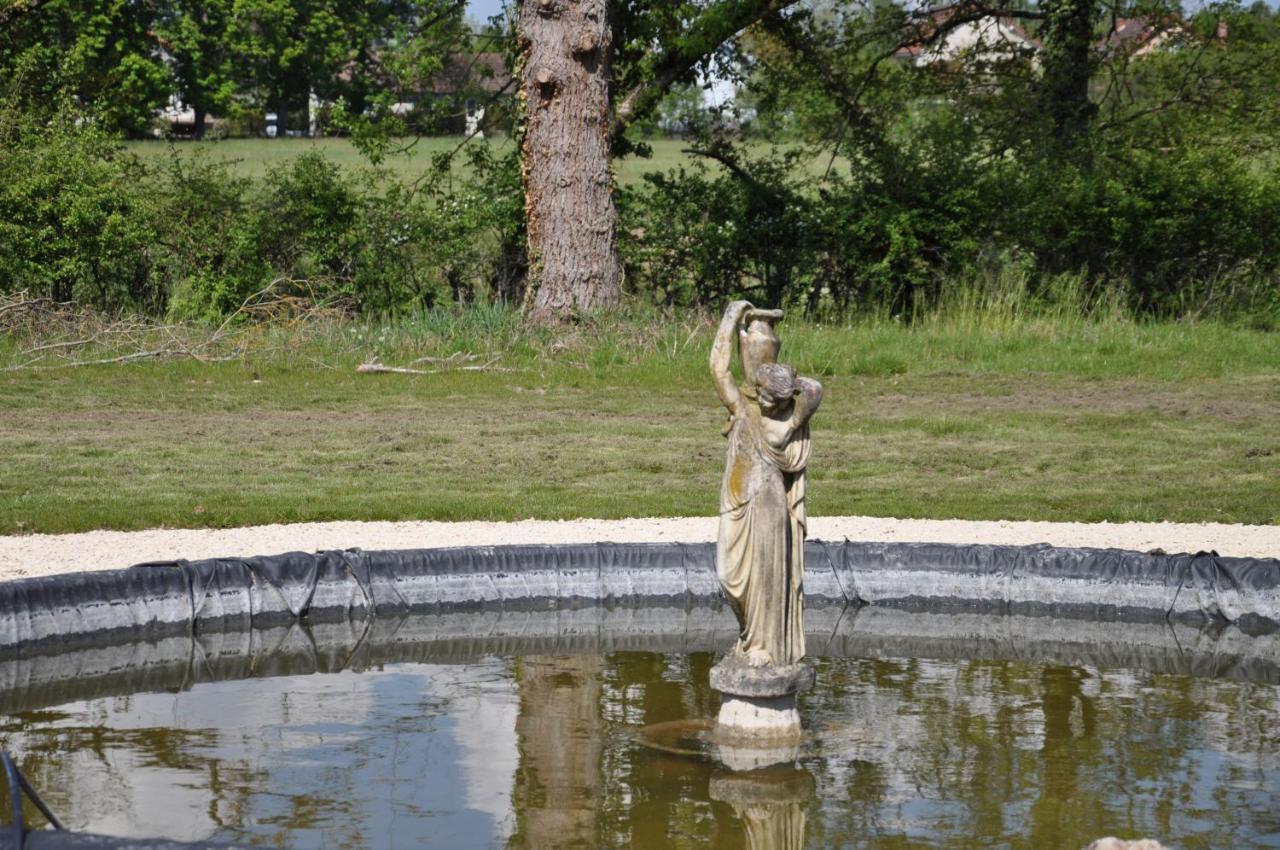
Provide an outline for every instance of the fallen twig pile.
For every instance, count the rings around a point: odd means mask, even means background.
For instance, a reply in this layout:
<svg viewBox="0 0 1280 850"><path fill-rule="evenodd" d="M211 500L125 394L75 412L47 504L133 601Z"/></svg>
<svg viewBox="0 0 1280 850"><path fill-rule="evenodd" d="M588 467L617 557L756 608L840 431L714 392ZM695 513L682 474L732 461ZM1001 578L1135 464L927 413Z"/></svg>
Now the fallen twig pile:
<svg viewBox="0 0 1280 850"><path fill-rule="evenodd" d="M344 320L347 311L303 296L280 293L284 287L296 292L304 282L279 279L249 297L214 330L195 324L172 324L144 316L110 316L73 303L57 302L23 293L0 297L0 331L16 340L31 340L35 342L17 351L20 362L0 368L4 371L69 368L83 366L118 364L157 359L192 359L202 362L226 362L245 358L249 353L270 350L265 331L281 332L300 328L319 319Z"/></svg>

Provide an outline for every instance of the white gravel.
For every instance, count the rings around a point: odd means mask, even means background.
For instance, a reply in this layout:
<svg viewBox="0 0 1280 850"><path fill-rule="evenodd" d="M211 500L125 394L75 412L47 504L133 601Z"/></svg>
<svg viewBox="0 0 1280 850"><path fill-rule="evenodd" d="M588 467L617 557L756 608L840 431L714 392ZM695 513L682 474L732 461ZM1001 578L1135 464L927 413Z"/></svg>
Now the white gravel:
<svg viewBox="0 0 1280 850"><path fill-rule="evenodd" d="M0 536L0 580L86 570L119 568L147 561L259 555L356 547L368 550L450 547L463 545L538 544L601 542L698 542L714 540L717 525L714 517L648 519L493 522L340 522L273 525L228 529L157 529L133 532L101 531L61 535ZM1060 546L1116 548L1143 551L1159 548L1169 553L1214 550L1225 556L1280 557L1280 526L1155 523L1080 523L938 520L907 520L865 517L819 517L810 519L810 536L816 539L1001 544L1019 545L1045 543Z"/></svg>

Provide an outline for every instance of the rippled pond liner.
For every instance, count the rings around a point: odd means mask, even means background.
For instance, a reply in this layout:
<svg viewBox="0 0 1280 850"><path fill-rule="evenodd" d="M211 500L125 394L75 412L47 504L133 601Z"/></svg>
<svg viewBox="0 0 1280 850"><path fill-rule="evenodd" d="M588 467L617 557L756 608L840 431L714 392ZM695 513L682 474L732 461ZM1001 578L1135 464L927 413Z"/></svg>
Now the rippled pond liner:
<svg viewBox="0 0 1280 850"><path fill-rule="evenodd" d="M734 624L715 581L713 544L604 544L591 545L476 547L383 552L348 551L148 564L121 570L62 575L0 583L0 711L10 713L96 697L186 689L202 682L366 668L390 663L459 661L493 655L607 652L631 648L672 652L716 651L732 641ZM808 541L806 581L810 653L836 657L988 658L1130 668L1280 685L1280 560L1084 549ZM102 847L142 846L137 842L43 833L40 846L71 847L92 839Z"/></svg>
<svg viewBox="0 0 1280 850"><path fill-rule="evenodd" d="M96 643L107 632L154 635L277 624L308 617L317 620L392 613L460 610L512 610L624 604L692 604L719 599L712 544L599 544L590 545L474 547L373 552L355 550L147 564L116 571L86 572L0 583L0 648L30 649L49 642L65 648L81 639ZM933 611L982 611L1125 622L1165 621L1236 626L1248 633L1266 633L1280 628L1280 560L1219 557L1214 554L1166 555L1095 549L808 541L805 597L809 605L869 605Z"/></svg>

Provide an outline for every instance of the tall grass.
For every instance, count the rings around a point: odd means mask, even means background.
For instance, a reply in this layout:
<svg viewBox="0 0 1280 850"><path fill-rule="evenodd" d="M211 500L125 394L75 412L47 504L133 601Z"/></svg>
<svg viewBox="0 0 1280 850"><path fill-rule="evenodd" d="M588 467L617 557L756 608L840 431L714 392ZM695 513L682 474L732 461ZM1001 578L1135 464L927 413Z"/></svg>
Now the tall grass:
<svg viewBox="0 0 1280 850"><path fill-rule="evenodd" d="M700 381L718 317L709 311L656 309L634 304L612 313L590 316L563 327L544 327L524 322L516 309L499 305L436 308L383 317L352 317L322 312L306 320L243 322L220 331L222 337L208 346L214 328L129 319L126 334L109 333L113 321L106 317L24 327L10 327L0 337L0 368L58 368L168 347L175 338L207 356L303 368L351 369L366 361L398 366L445 361L548 373L585 372L595 375L617 374L639 384ZM1137 320L1127 314L1117 297L1106 292L1085 292L1076 278L1059 278L1032 294L1024 278L1008 273L952 287L939 303L907 320L881 315L861 315L833 323L808 321L793 312L782 322L783 357L805 374L821 376L877 376L911 374L1064 374L1100 378L1135 377L1175 380L1219 377L1225 374L1274 374L1280 363L1280 334L1220 323Z"/></svg>

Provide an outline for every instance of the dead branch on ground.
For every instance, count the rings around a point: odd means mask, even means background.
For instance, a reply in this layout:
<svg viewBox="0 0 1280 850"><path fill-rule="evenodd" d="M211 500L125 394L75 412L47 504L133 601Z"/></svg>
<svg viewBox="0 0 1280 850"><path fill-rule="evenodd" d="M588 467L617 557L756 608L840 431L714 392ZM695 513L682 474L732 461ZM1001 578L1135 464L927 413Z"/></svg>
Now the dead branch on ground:
<svg viewBox="0 0 1280 850"><path fill-rule="evenodd" d="M429 369L419 369L407 367L393 367L374 362L360 364L355 371L360 374L399 374L430 375L454 372L503 372L508 373L517 371L513 368L497 366L500 356L494 355L487 362L477 365L454 365L460 362L478 359L478 355L467 355L459 358L460 352L447 358L419 358L412 363L429 362L448 364L445 368Z"/></svg>

